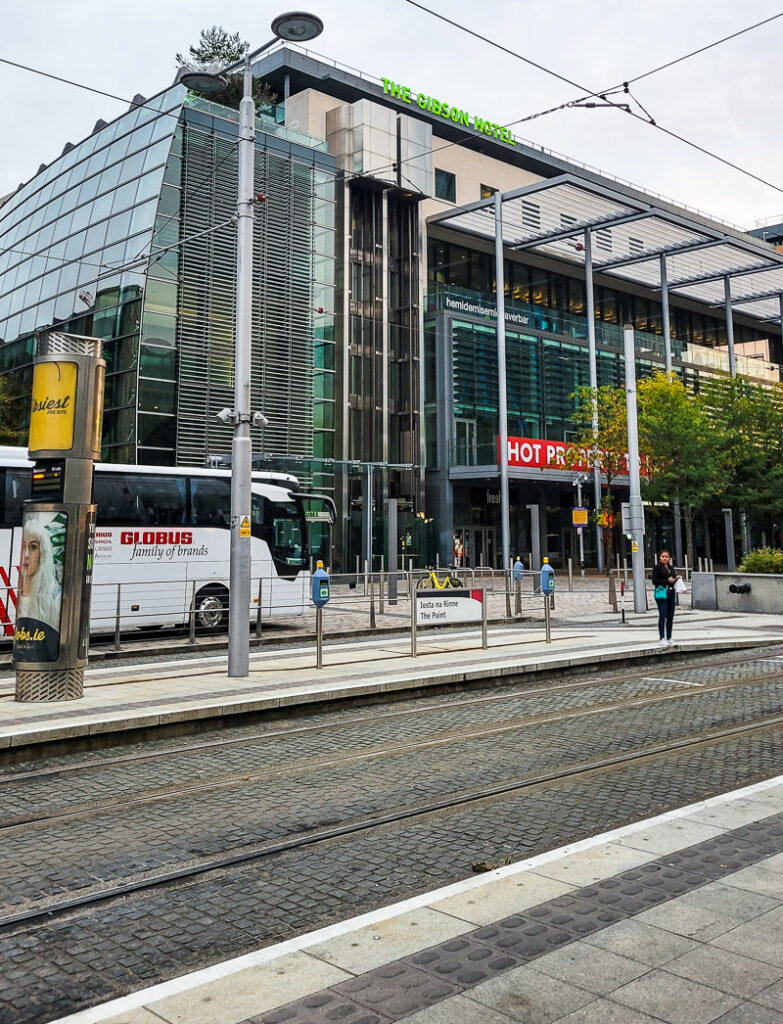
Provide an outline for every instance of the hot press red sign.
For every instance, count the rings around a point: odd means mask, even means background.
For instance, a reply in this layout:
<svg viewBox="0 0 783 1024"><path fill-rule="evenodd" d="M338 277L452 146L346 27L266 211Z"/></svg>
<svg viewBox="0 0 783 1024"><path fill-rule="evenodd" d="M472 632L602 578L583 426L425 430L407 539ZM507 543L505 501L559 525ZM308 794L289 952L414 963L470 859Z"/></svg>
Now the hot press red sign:
<svg viewBox="0 0 783 1024"><path fill-rule="evenodd" d="M576 465L566 466L565 461L566 452L573 450L576 446L563 442L528 438L508 437L508 463L509 467L534 468L543 469L547 468L561 469L588 470L590 466L586 460ZM498 437L498 460L500 460L500 441Z"/></svg>

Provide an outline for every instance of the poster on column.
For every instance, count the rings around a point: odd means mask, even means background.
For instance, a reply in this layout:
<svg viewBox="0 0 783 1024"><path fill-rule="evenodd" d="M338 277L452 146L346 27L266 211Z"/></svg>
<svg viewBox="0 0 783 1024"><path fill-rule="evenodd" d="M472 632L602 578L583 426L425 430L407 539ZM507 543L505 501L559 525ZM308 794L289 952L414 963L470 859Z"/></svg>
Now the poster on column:
<svg viewBox="0 0 783 1024"><path fill-rule="evenodd" d="M59 657L62 604L63 571L68 517L66 512L24 510L19 567L19 576L13 657L15 662L55 662Z"/></svg>

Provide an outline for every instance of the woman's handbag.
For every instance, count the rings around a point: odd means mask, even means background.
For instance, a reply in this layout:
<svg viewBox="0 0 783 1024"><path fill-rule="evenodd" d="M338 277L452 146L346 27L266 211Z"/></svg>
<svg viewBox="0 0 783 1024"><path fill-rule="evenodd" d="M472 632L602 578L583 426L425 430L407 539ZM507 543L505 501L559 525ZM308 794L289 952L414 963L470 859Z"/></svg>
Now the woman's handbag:
<svg viewBox="0 0 783 1024"><path fill-rule="evenodd" d="M655 588L654 595L656 600L662 599L666 599L668 594L668 589L666 585L657 585Z"/></svg>
<svg viewBox="0 0 783 1024"><path fill-rule="evenodd" d="M682 594L686 593L687 589L686 584L682 578L678 576L675 581L674 585L674 589L677 594Z"/></svg>

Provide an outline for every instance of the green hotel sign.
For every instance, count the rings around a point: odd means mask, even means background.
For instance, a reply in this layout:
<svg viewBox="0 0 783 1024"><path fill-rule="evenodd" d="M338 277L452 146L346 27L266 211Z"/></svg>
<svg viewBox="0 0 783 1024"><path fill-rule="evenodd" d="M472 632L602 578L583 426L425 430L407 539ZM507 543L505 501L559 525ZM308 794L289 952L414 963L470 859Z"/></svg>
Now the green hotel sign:
<svg viewBox="0 0 783 1024"><path fill-rule="evenodd" d="M408 87L387 78L381 78L385 94L404 103L417 106L456 124L471 128L477 132L490 136L511 146L516 146L516 141L508 129L487 119L475 115L471 116L469 112L455 105L452 105L423 93L415 93Z"/></svg>

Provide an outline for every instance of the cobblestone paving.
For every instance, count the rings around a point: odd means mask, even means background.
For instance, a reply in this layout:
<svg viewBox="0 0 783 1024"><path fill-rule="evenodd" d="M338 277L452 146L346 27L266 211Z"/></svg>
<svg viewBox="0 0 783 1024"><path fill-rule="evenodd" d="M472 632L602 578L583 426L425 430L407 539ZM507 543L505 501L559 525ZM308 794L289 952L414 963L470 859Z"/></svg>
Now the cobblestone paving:
<svg viewBox="0 0 783 1024"><path fill-rule="evenodd" d="M0 1024L40 1024L72 1011L187 971L468 876L474 863L524 858L607 829L774 775L783 758L783 729L775 728L723 742L655 758L643 763L532 789L466 808L457 808L402 825L392 825L308 849L284 853L254 864L61 917L47 924L0 931L0 960L4 965L0 1004Z"/></svg>
<svg viewBox="0 0 783 1024"><path fill-rule="evenodd" d="M463 730L500 726L511 722L678 690L678 678L684 697L695 683L738 682L756 677L783 678L783 663L772 660L702 668L672 669L664 678L638 675L615 683L596 683L578 688L568 686L549 692L526 693L518 689L505 695L464 696L446 702L431 698L415 702L416 708L386 706L383 710L357 711L337 722L332 714L304 725L295 724L296 733L240 742L221 735L214 740L236 744L183 752L166 758L135 762L130 772L127 764L88 768L68 774L65 786L61 777L25 778L13 782L14 772L0 773L2 788L0 827L85 804L117 800L145 791L149 792L266 768L294 767L334 755L335 750L358 752L393 743L413 742ZM284 731L282 726L258 732ZM300 732L307 727L313 730L308 736ZM31 773L28 765L23 775Z"/></svg>
<svg viewBox="0 0 783 1024"><path fill-rule="evenodd" d="M609 686L585 687L552 695L520 695L501 701L456 705L425 715L394 715L336 729L272 736L237 747L211 749L135 766L98 769L62 781L56 776L37 783L22 779L2 786L6 818L25 814L29 799L45 802L40 792L48 793L49 808L60 807L58 794L75 782L79 799L113 799L121 805L60 821L8 828L0 837L0 856L5 867L0 888L0 906L16 911L74 892L217 857L228 850L245 850L395 810L426 805L450 797L663 743L698 732L749 723L783 712L783 671L773 663L762 660L724 667L723 673L741 682L755 671L772 670L778 677L706 693L692 687L674 699L591 713L588 732L582 717L524 725L524 715L552 709L551 701L561 708L618 696ZM366 753L376 748L431 740L446 732L496 726L511 721L514 727L476 737L456 734L439 744L304 768L302 763ZM165 799L129 804L130 797L164 785L182 789L192 783L232 773L239 777L229 784L196 793L178 791ZM654 693L643 678L631 685L637 693ZM697 670L714 678L716 668ZM250 773L265 771L257 780Z"/></svg>

